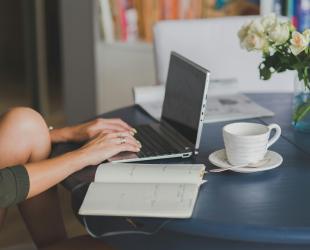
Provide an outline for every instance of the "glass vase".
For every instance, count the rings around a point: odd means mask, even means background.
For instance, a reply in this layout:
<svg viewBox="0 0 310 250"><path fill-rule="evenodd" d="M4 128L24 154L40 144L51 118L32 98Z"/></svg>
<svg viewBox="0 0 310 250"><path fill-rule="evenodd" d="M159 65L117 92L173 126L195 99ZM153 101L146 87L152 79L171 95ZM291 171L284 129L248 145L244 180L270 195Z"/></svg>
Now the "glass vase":
<svg viewBox="0 0 310 250"><path fill-rule="evenodd" d="M310 133L310 90L306 85L303 80L299 80L296 74L295 81L295 88L293 102L293 107L292 124L297 131L306 132L306 133Z"/></svg>

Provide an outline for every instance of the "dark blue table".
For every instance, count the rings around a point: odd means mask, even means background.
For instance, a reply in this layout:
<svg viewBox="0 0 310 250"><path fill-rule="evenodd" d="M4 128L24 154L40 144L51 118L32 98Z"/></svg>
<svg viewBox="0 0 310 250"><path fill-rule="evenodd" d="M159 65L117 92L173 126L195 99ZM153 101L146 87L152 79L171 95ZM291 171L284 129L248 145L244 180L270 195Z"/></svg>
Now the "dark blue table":
<svg viewBox="0 0 310 250"><path fill-rule="evenodd" d="M242 174L229 171L215 174L208 173L205 178L209 181L201 187L199 195L192 218L181 220L169 220L134 218L139 231L152 232L158 230L154 235L133 234L108 237L104 239L120 249L263 249L310 249L310 134L305 134L294 131L290 124L291 106L291 94L251 94L250 97L262 105L274 111L276 115L272 118L252 119L248 121L267 124L278 123L282 128L282 137L270 148L282 155L284 160L282 165L276 169L260 173ZM200 152L197 157L184 160L177 159L154 161L154 163L162 162L169 163L205 163L208 170L214 167L208 161L208 155L214 151L223 148L223 143L221 129L226 123L207 124L204 126ZM62 184L72 192L72 206L76 213L85 195L89 183L93 180L96 167L90 167L68 177ZM128 230L135 230L123 218L107 217L86 217L87 223L91 231L97 235L111 231ZM133 125L148 123L153 120L138 106L132 106L105 114L102 117L119 117ZM74 144L58 144L53 151L53 155L57 155L73 149L79 146ZM78 217L82 223L82 218Z"/></svg>

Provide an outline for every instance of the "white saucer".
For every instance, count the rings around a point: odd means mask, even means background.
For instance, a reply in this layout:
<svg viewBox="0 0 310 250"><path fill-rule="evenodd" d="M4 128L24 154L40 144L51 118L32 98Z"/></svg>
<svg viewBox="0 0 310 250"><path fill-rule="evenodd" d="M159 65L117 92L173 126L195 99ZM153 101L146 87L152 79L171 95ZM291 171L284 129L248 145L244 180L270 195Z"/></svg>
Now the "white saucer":
<svg viewBox="0 0 310 250"><path fill-rule="evenodd" d="M273 169L279 166L280 166L283 161L283 159L281 155L273 151L268 150L266 154L264 159L259 163L255 164L255 167L243 166L239 167L235 167L228 162L225 149L221 149L221 150L216 151L209 155L209 161L216 166L222 168L230 168L234 167L234 168L230 170L233 171L243 173L249 173L263 171Z"/></svg>

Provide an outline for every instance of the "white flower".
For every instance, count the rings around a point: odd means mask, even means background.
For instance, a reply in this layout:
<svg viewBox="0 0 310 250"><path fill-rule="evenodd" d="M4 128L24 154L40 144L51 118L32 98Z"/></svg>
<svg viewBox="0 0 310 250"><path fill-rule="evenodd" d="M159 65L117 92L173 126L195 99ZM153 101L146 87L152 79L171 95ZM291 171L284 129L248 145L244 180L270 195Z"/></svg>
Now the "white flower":
<svg viewBox="0 0 310 250"><path fill-rule="evenodd" d="M269 15L265 16L261 19L261 25L263 26L264 30L268 32L273 29L276 24L277 20L276 15L275 13L270 13Z"/></svg>
<svg viewBox="0 0 310 250"><path fill-rule="evenodd" d="M241 44L242 42L246 37L248 34L249 28L251 24L251 22L247 22L249 23L245 23L241 28L238 33L238 37L239 37Z"/></svg>
<svg viewBox="0 0 310 250"><path fill-rule="evenodd" d="M269 36L270 40L274 42L278 45L285 43L289 38L290 33L289 32L289 27L288 23L277 23L269 32Z"/></svg>
<svg viewBox="0 0 310 250"><path fill-rule="evenodd" d="M250 24L248 32L251 33L255 33L261 36L263 36L265 32L264 28L259 19L256 19Z"/></svg>
<svg viewBox="0 0 310 250"><path fill-rule="evenodd" d="M265 37L260 35L256 33L249 33L245 38L242 43L241 46L249 51L256 50L264 50L268 44L268 43Z"/></svg>
<svg viewBox="0 0 310 250"><path fill-rule="evenodd" d="M306 32L306 35L304 35L296 31L295 30L292 34L292 38L290 40L290 44L291 42L290 48L291 52L295 55L297 55L303 51L308 47L309 43L309 39L308 32Z"/></svg>
<svg viewBox="0 0 310 250"><path fill-rule="evenodd" d="M240 40L240 43L241 47L247 49L248 51L257 50L261 50L265 49L268 44L266 34L264 33L264 29L259 19L250 22L242 26L238 33L238 36Z"/></svg>
<svg viewBox="0 0 310 250"><path fill-rule="evenodd" d="M304 30L303 34L306 38L306 39L310 40L310 29L305 29L307 30Z"/></svg>

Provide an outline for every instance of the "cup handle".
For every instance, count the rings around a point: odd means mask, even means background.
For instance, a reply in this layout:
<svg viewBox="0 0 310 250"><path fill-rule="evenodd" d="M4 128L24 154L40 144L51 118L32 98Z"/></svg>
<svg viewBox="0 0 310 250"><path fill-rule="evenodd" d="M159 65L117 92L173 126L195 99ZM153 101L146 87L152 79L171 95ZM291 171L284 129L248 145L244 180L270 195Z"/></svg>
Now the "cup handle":
<svg viewBox="0 0 310 250"><path fill-rule="evenodd" d="M281 127L279 125L275 124L272 124L268 125L269 132L270 131L273 129L277 130L276 131L274 135L271 139L270 138L267 145L267 149L268 148L276 142L279 138L281 134Z"/></svg>

